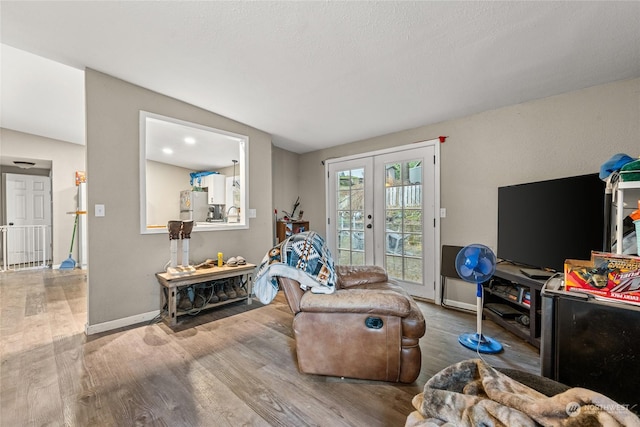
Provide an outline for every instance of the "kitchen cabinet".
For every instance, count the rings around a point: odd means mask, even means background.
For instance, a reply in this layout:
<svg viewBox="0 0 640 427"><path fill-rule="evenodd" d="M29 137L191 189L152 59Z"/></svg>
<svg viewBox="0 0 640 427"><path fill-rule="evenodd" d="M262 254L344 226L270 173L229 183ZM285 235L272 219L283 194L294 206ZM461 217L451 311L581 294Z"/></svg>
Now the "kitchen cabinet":
<svg viewBox="0 0 640 427"><path fill-rule="evenodd" d="M203 181L203 185L208 188L207 195L208 205L225 205L225 195L226 179L225 175L217 174L212 174L204 177Z"/></svg>

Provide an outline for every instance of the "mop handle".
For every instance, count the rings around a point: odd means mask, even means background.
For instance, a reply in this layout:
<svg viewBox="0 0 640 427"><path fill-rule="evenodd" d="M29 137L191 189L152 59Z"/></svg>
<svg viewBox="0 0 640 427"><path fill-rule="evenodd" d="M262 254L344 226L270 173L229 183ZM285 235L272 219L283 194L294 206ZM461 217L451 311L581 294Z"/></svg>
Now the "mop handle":
<svg viewBox="0 0 640 427"><path fill-rule="evenodd" d="M78 222L78 213L76 213L75 218L73 231L72 236L70 251L68 252L72 253L73 249L74 240L77 226Z"/></svg>

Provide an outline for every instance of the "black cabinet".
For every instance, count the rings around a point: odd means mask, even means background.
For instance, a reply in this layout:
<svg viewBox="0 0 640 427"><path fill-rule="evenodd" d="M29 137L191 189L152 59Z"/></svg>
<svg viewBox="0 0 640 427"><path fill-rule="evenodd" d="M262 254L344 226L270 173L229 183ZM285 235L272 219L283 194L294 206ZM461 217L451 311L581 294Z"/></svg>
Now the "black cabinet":
<svg viewBox="0 0 640 427"><path fill-rule="evenodd" d="M594 390L605 395L638 414L640 413L640 396L637 391L640 374L640 365L638 361L640 348L640 306L598 300L585 294L559 291L550 294L545 290L542 295L543 317L543 330L541 354L541 370L542 375L573 387L581 387Z"/></svg>
<svg viewBox="0 0 640 427"><path fill-rule="evenodd" d="M541 326L541 301L540 292L545 281L527 277L520 271L521 267L516 265L501 263L496 266L496 270L492 279L484 284L484 292L483 313L485 317L528 342L537 348L540 348Z"/></svg>

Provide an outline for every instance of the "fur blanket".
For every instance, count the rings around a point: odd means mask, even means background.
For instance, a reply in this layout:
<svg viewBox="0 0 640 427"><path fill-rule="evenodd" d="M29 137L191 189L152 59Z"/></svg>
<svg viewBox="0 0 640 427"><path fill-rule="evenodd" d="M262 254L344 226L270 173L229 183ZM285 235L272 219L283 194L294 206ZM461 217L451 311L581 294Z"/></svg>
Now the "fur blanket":
<svg viewBox="0 0 640 427"><path fill-rule="evenodd" d="M428 381L423 392L414 397L413 404L417 410L408 417L405 427L460 426L597 426L640 426L640 419L625 407L596 392L581 388L572 388L550 398L514 380L492 368L480 359L473 359L458 363L442 370Z"/></svg>
<svg viewBox="0 0 640 427"><path fill-rule="evenodd" d="M335 292L336 274L333 259L322 237L313 231L309 231L293 235L267 252L260 264L253 287L256 296L264 304L271 303L278 290L277 276L294 279L299 282L301 288L305 290L309 289L314 293L329 294Z"/></svg>

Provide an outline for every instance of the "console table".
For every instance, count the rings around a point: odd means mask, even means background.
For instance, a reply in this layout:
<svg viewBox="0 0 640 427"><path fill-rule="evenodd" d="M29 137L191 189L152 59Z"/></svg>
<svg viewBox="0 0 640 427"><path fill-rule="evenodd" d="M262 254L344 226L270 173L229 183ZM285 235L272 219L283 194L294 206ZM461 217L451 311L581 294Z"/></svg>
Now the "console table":
<svg viewBox="0 0 640 427"><path fill-rule="evenodd" d="M483 313L487 318L530 343L537 348L540 348L541 324L541 299L540 292L545 281L531 278L524 275L520 270L521 266L511 264L501 263L496 266L496 270L492 279L484 285L485 295ZM507 315L501 315L486 306L493 303L505 304L513 310Z"/></svg>
<svg viewBox="0 0 640 427"><path fill-rule="evenodd" d="M208 304L196 308L202 310L217 307L239 301L246 300L248 305L252 303L252 286L253 276L256 266L248 263L247 264L234 267L230 267L225 265L221 267L213 267L198 269L193 273L184 275L173 275L166 273L156 273L157 279L161 287L161 299L160 308L162 314L166 309L167 315L163 317L170 327L176 326L179 316L190 314L188 312L179 313L177 307L178 293L185 288L228 279L239 279L241 285L246 292L246 296L234 298L229 298L228 300Z"/></svg>

